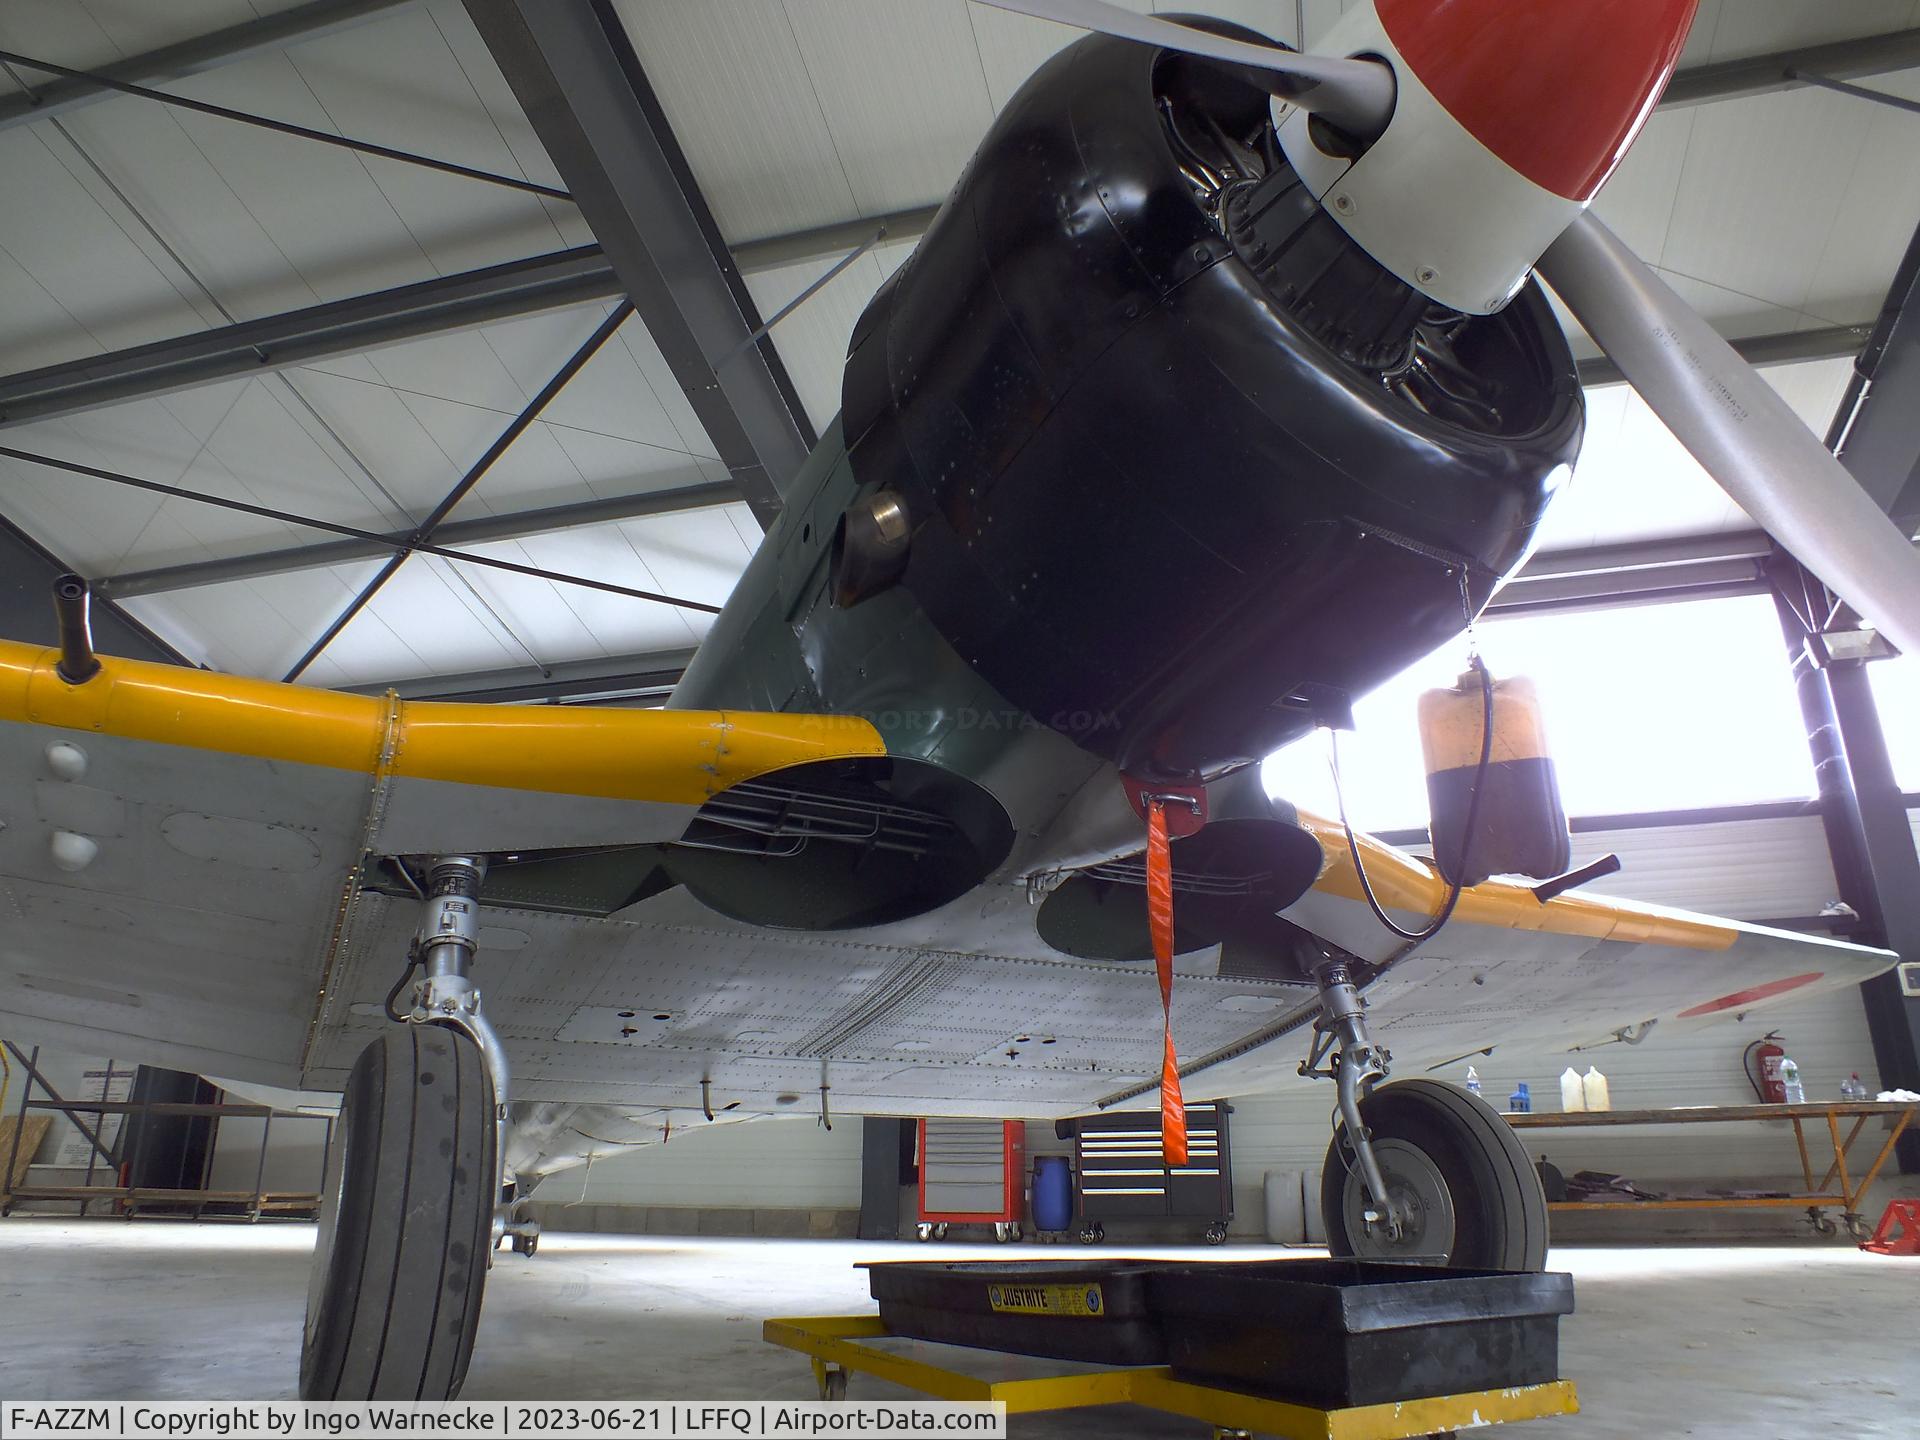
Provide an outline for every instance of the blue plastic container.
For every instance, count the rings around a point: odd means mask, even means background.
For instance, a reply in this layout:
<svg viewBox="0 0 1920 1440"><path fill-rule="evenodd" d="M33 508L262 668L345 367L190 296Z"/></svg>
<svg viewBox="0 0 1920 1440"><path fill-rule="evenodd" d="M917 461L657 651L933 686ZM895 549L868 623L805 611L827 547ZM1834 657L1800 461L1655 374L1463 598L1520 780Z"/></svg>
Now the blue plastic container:
<svg viewBox="0 0 1920 1440"><path fill-rule="evenodd" d="M1037 1156L1035 1161L1031 1218L1036 1229L1042 1231L1064 1231L1070 1227L1073 1213L1072 1177L1069 1161L1064 1155Z"/></svg>

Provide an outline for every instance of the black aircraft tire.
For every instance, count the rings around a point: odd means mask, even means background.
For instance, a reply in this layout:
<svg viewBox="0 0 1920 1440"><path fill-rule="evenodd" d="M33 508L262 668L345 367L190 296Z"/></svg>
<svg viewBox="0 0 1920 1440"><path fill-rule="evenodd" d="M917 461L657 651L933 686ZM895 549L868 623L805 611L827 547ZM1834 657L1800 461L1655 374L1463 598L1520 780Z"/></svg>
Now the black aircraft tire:
<svg viewBox="0 0 1920 1440"><path fill-rule="evenodd" d="M1429 1185L1441 1187L1453 1213L1451 1241L1438 1249L1415 1235L1400 1247L1410 1257L1443 1254L1446 1266L1538 1272L1544 1268L1548 1241L1548 1211L1538 1174L1510 1127L1485 1101L1453 1086L1425 1079L1382 1085L1362 1102L1362 1113L1377 1148L1393 1142L1383 1160L1391 1189L1397 1184L1394 1170L1421 1172ZM1331 1143L1322 1177L1321 1204L1329 1249L1334 1256L1394 1260L1396 1246L1361 1231L1348 1220L1365 1188L1344 1152L1344 1126Z"/></svg>
<svg viewBox="0 0 1920 1440"><path fill-rule="evenodd" d="M389 1031L364 1049L350 1074L327 1165L301 1357L299 1396L311 1400L450 1400L458 1395L470 1361L490 1251L496 1163L493 1090L478 1048L466 1034L445 1027L408 1024Z"/></svg>

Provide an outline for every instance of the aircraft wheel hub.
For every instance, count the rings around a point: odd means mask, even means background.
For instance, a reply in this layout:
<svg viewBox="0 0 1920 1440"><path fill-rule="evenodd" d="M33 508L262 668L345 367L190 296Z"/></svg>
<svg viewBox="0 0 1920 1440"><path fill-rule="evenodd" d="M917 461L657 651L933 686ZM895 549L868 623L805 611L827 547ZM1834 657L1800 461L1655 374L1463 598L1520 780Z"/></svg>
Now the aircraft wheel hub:
<svg viewBox="0 0 1920 1440"><path fill-rule="evenodd" d="M1345 1225L1357 1259L1408 1260L1424 1257L1446 1257L1454 1250L1455 1216L1451 1191L1440 1169L1424 1150L1403 1139L1383 1138L1372 1141L1385 1180L1390 1202L1402 1222L1397 1240L1367 1192L1366 1184L1357 1167L1348 1171L1344 1195Z"/></svg>

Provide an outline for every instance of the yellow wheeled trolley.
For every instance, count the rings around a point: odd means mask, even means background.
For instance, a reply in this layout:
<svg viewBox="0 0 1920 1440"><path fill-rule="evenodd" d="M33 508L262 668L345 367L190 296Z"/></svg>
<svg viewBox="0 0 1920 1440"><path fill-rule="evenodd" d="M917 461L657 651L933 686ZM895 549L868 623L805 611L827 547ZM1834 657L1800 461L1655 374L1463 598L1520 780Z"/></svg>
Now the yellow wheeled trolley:
<svg viewBox="0 0 1920 1440"><path fill-rule="evenodd" d="M1209 1423L1218 1435L1259 1434L1289 1440L1410 1440L1483 1426L1578 1412L1576 1390L1568 1381L1330 1410L1314 1408L1178 1380L1167 1367L1105 1368L1054 1361L1034 1361L997 1352L898 1339L876 1315L766 1320L762 1334L768 1342L809 1355L822 1398L844 1399L849 1374L864 1373L944 1401L1005 1401L1009 1415L1115 1404L1132 1404ZM1061 1372L997 1379L952 1367L970 1360L977 1371L1009 1360Z"/></svg>

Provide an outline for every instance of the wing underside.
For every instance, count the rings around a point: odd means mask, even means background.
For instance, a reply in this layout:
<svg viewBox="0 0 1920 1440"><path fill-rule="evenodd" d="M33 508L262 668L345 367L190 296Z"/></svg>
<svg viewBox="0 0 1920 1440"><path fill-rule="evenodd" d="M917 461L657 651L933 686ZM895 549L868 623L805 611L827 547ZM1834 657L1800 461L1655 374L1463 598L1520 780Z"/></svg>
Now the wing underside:
<svg viewBox="0 0 1920 1440"><path fill-rule="evenodd" d="M880 752L871 726L813 717L412 707L109 660L111 687L65 687L49 677L51 653L0 645L0 1028L17 1038L271 1084L330 1089L384 1019L380 1002L403 964L416 907L361 887L366 854L657 842L677 837L705 799L739 780L815 758ZM1149 1086L1159 1060L1158 992L1147 965L1067 958L1040 941L1024 887L1008 877L907 923L829 934L769 930L722 919L676 888L605 916L488 906L476 975L513 1062L518 1100L802 1114L823 1102L842 1112L1046 1116L1077 1112ZM1377 1030L1409 1063L1457 1053L1487 1040L1579 1043L1648 1019L1702 1019L1861 980L1892 961L1885 953L1597 897L1567 896L1542 906L1525 887L1495 881L1471 891L1441 936L1392 966L1368 991ZM1284 971L1223 964L1218 948L1182 957L1173 1021L1183 1057L1205 1067L1192 1093L1249 1094L1291 1081L1298 1043L1282 1038L1312 1018L1313 990ZM1326 857L1318 879L1284 918L1372 962L1398 945L1366 909L1337 831L1303 816ZM1367 840L1368 874L1392 912L1409 924L1436 908L1442 887L1422 862ZM87 863L62 866L52 840L62 832L87 841Z"/></svg>

